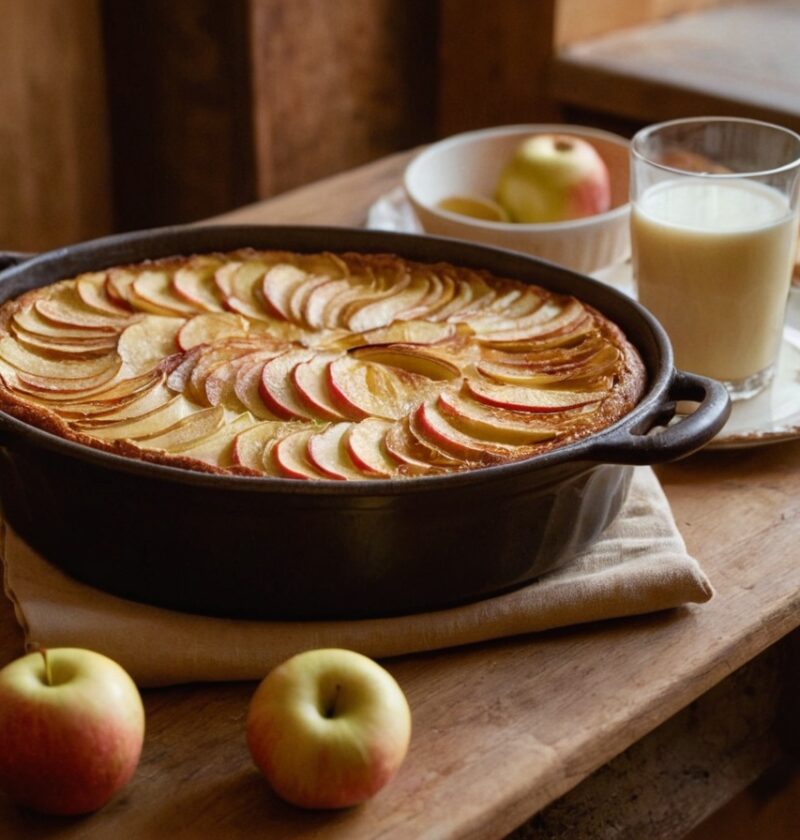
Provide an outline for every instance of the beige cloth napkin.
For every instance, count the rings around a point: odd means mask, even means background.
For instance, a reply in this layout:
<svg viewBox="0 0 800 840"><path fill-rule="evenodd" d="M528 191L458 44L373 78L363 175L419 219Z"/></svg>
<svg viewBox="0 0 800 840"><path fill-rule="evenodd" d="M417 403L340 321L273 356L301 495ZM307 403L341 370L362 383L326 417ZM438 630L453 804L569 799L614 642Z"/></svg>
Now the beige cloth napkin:
<svg viewBox="0 0 800 840"><path fill-rule="evenodd" d="M436 649L616 617L646 613L692 602L703 603L712 596L712 588L696 561L688 555L659 482L650 468L636 468L629 495L618 518L593 547L560 569L517 591L457 608L409 616L369 620L302 622L229 620L178 613L121 599L74 581L41 558L7 526L2 540L5 565L5 591L12 601L28 645L88 647L106 654L122 664L142 687L200 681L260 679L273 666L294 653L310 648L334 646L353 649L375 658Z"/></svg>

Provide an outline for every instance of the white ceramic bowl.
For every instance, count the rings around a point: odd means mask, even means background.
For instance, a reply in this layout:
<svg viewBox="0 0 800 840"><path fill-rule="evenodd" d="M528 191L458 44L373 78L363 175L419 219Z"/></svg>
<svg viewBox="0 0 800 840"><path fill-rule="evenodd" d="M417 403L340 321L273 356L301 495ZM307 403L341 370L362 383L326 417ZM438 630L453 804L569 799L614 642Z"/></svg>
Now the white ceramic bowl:
<svg viewBox="0 0 800 840"><path fill-rule="evenodd" d="M603 131L580 126L539 124L496 127L456 135L431 145L414 158L405 170L404 183L406 192L423 228L428 233L478 242L534 255L584 273L590 273L624 261L630 254L629 219L629 181L628 142L625 138ZM609 211L586 218L554 223L516 223L485 221L450 212L437 207L441 200L454 195L493 197L501 170L523 139L540 133L562 133L580 136L592 143L608 166L611 181L612 205Z"/></svg>

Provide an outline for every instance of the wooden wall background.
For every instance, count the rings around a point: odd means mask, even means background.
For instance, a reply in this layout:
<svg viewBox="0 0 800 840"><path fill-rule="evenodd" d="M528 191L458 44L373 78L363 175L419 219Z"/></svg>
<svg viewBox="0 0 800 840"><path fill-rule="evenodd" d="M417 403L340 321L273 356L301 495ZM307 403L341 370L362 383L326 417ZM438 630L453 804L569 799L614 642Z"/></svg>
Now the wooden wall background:
<svg viewBox="0 0 800 840"><path fill-rule="evenodd" d="M465 0L0 0L0 249L39 250L116 231L199 220L399 150L465 129L511 122L557 121L574 115L553 99L547 79L555 51L564 44L648 19L733 0Z"/></svg>

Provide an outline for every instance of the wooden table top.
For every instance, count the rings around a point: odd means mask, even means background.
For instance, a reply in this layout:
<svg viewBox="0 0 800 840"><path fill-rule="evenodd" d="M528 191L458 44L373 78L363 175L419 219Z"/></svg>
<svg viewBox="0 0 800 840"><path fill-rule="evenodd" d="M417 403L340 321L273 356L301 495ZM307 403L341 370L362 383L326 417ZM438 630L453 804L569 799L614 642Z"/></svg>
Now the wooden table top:
<svg viewBox="0 0 800 840"><path fill-rule="evenodd" d="M306 813L283 804L270 792L251 763L243 740L244 716L255 684L198 685L144 691L148 730L141 764L131 784L99 813L76 821L22 814L0 796L0 835L9 837L124 838L184 837L201 838L490 838L501 837L571 788L800 624L800 441L747 450L706 453L657 469L690 552L699 559L717 591L713 600L702 606L392 660L386 663L408 695L415 728L408 758L393 782L366 805L343 813ZM369 204L396 184L409 155L403 153L219 218L219 222L363 225ZM8 602L0 603L0 665L20 654L22 640Z"/></svg>

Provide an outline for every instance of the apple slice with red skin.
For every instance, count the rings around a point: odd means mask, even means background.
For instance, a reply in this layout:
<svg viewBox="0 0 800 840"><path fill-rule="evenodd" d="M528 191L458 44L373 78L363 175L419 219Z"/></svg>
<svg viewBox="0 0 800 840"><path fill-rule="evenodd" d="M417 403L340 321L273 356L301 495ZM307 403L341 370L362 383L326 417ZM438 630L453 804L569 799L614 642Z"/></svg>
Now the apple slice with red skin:
<svg viewBox="0 0 800 840"><path fill-rule="evenodd" d="M427 293L430 286L430 280L425 276L417 274L409 279L407 283L399 285L398 290L393 290L391 294L383 295L377 300L367 302L349 315L346 324L349 329L356 332L362 332L375 329L387 325L399 317L404 310L412 310Z"/></svg>
<svg viewBox="0 0 800 840"><path fill-rule="evenodd" d="M242 315L251 320L268 323L272 320L266 308L261 290L265 274L270 268L264 261L243 261L229 276L229 283L230 293L225 303L229 309Z"/></svg>
<svg viewBox="0 0 800 840"><path fill-rule="evenodd" d="M180 452L195 445L201 441L217 432L222 428L225 417L224 409L220 405L191 413L163 431L137 437L137 444L143 448L164 450L170 452Z"/></svg>
<svg viewBox="0 0 800 840"><path fill-rule="evenodd" d="M259 386L259 393L266 407L278 417L282 419L314 419L314 415L301 401L293 384L290 374L295 366L314 357L313 352L305 349L292 349L265 363L262 370Z"/></svg>
<svg viewBox="0 0 800 840"><path fill-rule="evenodd" d="M290 302L293 294L300 286L308 281L310 276L306 271L289 263L278 263L267 270L264 276L262 284L262 296L272 314L284 320L290 320Z"/></svg>
<svg viewBox="0 0 800 840"><path fill-rule="evenodd" d="M98 358L82 359L59 359L49 358L27 349L11 336L5 336L0 341L0 357L23 374L30 374L39 377L73 380L89 379L105 373L110 369L119 369L120 359L115 350Z"/></svg>
<svg viewBox="0 0 800 840"><path fill-rule="evenodd" d="M123 303L119 303L108 296L106 289L106 272L95 272L81 275L75 280L75 286L78 296L86 306L100 314L110 315L114 317L121 315L130 315L130 307Z"/></svg>
<svg viewBox="0 0 800 840"><path fill-rule="evenodd" d="M528 341L539 338L573 332L584 323L591 323L591 317L580 302L574 300L557 313L548 318L544 317L552 312L546 303L541 310L543 320L537 320L537 313L525 319L520 319L515 325L511 325L506 329L493 329L489 332L477 334L477 340L483 342L505 342Z"/></svg>
<svg viewBox="0 0 800 840"><path fill-rule="evenodd" d="M12 323L15 327L42 338L47 338L59 342L79 342L97 340L104 340L115 341L120 330L105 327L101 329L88 329L84 327L77 328L55 323L41 316L32 305L15 312L12 318Z"/></svg>
<svg viewBox="0 0 800 840"><path fill-rule="evenodd" d="M311 465L326 477L336 480L361 480L372 476L364 473L352 462L345 444L345 437L352 427L353 423L345 422L332 424L322 431L312 435L308 440L307 449L307 459Z"/></svg>
<svg viewBox="0 0 800 840"><path fill-rule="evenodd" d="M214 274L220 265L219 260L206 258L198 258L193 260L188 264L177 269L172 277L172 285L175 295L187 303L193 306L195 312L222 312L224 309L220 292L214 281Z"/></svg>
<svg viewBox="0 0 800 840"><path fill-rule="evenodd" d="M571 389L574 383L580 388L595 390L591 383L600 386L607 382L609 375L613 374L619 364L620 356L619 351L614 347L609 345L588 358L574 364L553 371L531 370L524 367L487 362L482 362L477 365L478 372L491 379L502 383L522 387L545 388L557 385ZM602 390L608 390L608 382Z"/></svg>
<svg viewBox="0 0 800 840"><path fill-rule="evenodd" d="M99 428L90 423L76 423L72 424L74 428L91 436L104 440L135 439L165 430L181 419L193 410L193 406L181 395L176 395L167 402L152 410L140 416L107 424Z"/></svg>
<svg viewBox="0 0 800 840"><path fill-rule="evenodd" d="M448 301L442 305L436 307L432 307L427 316L429 320L436 322L451 320L454 322L458 321L460 313L467 311L474 298L474 291L472 286L467 280L459 278L453 278L454 292Z"/></svg>
<svg viewBox="0 0 800 840"><path fill-rule="evenodd" d="M128 291L128 298L133 307L157 315L190 317L196 314L197 310L194 306L184 300L174 292L171 272L163 270L147 270L140 273L133 282Z"/></svg>
<svg viewBox="0 0 800 840"><path fill-rule="evenodd" d="M181 450L181 456L191 458L214 466L226 468L233 465L233 448L235 437L255 426L259 421L248 412L244 412L225 424L216 432Z"/></svg>
<svg viewBox="0 0 800 840"><path fill-rule="evenodd" d="M506 385L495 385L466 379L466 389L473 398L482 403L512 410L539 413L559 412L578 408L600 402L608 396L608 392L580 392L522 388Z"/></svg>
<svg viewBox="0 0 800 840"><path fill-rule="evenodd" d="M335 279L327 278L327 282L314 285L308 292L304 299L302 314L302 320L313 329L331 328L336 326L335 322L329 324L325 316L328 305L336 298L351 289L351 283L345 278Z"/></svg>
<svg viewBox="0 0 800 840"><path fill-rule="evenodd" d="M412 344L431 345L447 341L455 336L458 329L455 324L445 323L436 323L418 320L408 320L406 321L395 321L386 326L354 336L352 346L396 344Z"/></svg>
<svg viewBox="0 0 800 840"><path fill-rule="evenodd" d="M112 424L135 419L146 415L170 401L175 396L161 381L155 381L151 386L137 393L133 400L123 400L116 404L107 404L105 411L98 411L77 419L83 428L101 428Z"/></svg>
<svg viewBox="0 0 800 840"><path fill-rule="evenodd" d="M126 409L142 405L141 401L149 394L157 389L163 388L165 376L162 372L153 371L142 376L122 380L115 386L85 398L58 403L58 413L68 419L106 420L108 416ZM150 406L142 409L142 413L158 404L154 401ZM37 400L38 404L46 405L52 401ZM162 401L166 401L170 396L168 393Z"/></svg>
<svg viewBox="0 0 800 840"><path fill-rule="evenodd" d="M512 353L522 358L526 354L535 357L544 351L562 348L571 348L586 340L599 336L594 320L590 317L555 333L537 337L514 340L506 340L494 341L481 336L480 341L485 356L493 352Z"/></svg>
<svg viewBox="0 0 800 840"><path fill-rule="evenodd" d="M342 356L329 363L327 371L329 393L335 405L348 419L359 420L372 416L393 420L403 417L412 405L424 396L431 383L422 377L399 369L392 369L346 356Z"/></svg>
<svg viewBox="0 0 800 840"><path fill-rule="evenodd" d="M349 354L354 358L400 369L412 374L416 374L435 381L441 380L446 381L458 378L463 374L456 364L417 345L391 344L393 345L366 345L350 350Z"/></svg>
<svg viewBox="0 0 800 840"><path fill-rule="evenodd" d="M203 384L203 389L205 400L211 406L221 405L230 410L241 412L246 408L236 394L235 385L239 370L245 365L249 364L255 350L221 364L213 368Z"/></svg>
<svg viewBox="0 0 800 840"><path fill-rule="evenodd" d="M490 307L497 297L497 290L487 282L482 272L461 270L461 280L470 286L471 292L469 303L464 306L456 313L451 318L462 322L471 316L479 313Z"/></svg>
<svg viewBox="0 0 800 840"><path fill-rule="evenodd" d="M127 327L119 337L117 351L122 359L127 371L134 375L145 372L161 365L165 358L172 356L178 348L176 342L178 333L184 321L180 318L156 316L148 316Z"/></svg>
<svg viewBox="0 0 800 840"><path fill-rule="evenodd" d="M384 443L387 432L394 425L394 421L377 418L368 418L359 422L351 424L343 439L348 454L355 467L367 476L373 477L388 478L396 472L397 462L390 457Z"/></svg>
<svg viewBox="0 0 800 840"><path fill-rule="evenodd" d="M579 365L606 346L605 340L596 332L581 336L573 343L552 347L546 347L536 352L501 349L502 345L498 346L487 345L482 347L481 354L482 360L489 363L531 370L554 371Z"/></svg>
<svg viewBox="0 0 800 840"><path fill-rule="evenodd" d="M344 413L340 412L332 400L328 391L327 376L327 366L339 354L318 354L307 360L295 365L291 370L290 377L296 394L313 417L325 420L341 420L345 419Z"/></svg>
<svg viewBox="0 0 800 840"><path fill-rule="evenodd" d="M68 287L59 289L50 296L37 299L33 305L36 312L50 323L74 329L81 328L94 331L119 332L129 323L141 316L129 313L123 315L115 316L99 313L85 305L79 298L75 289Z"/></svg>
<svg viewBox="0 0 800 840"><path fill-rule="evenodd" d="M261 377L264 365L283 351L265 350L255 352L246 358L242 365L237 371L234 386L234 391L238 399L253 415L262 420L274 420L278 417L266 406L261 396L260 389Z"/></svg>
<svg viewBox="0 0 800 840"><path fill-rule="evenodd" d="M106 276L105 287L106 295L121 308L133 309L129 298L130 293L130 289L137 275L130 271L123 269L112 269L107 270Z"/></svg>
<svg viewBox="0 0 800 840"><path fill-rule="evenodd" d="M270 457L284 477L302 480L316 480L327 477L314 467L308 457L308 444L310 439L316 432L315 428L306 428L289 434L277 441L271 448Z"/></svg>
<svg viewBox="0 0 800 840"><path fill-rule="evenodd" d="M308 301L315 289L323 286L330 285L333 281L328 275L309 275L306 281L293 288L288 301L288 305L289 320L299 324L306 323L306 314Z"/></svg>
<svg viewBox="0 0 800 840"><path fill-rule="evenodd" d="M275 476L279 475L277 468L269 464L265 469L264 458L265 449L287 434L305 427L295 422L286 422L274 420L265 420L238 434L233 441L231 460L233 464L259 472L265 472Z"/></svg>
<svg viewBox="0 0 800 840"><path fill-rule="evenodd" d="M551 439L560 433L551 426L534 421L524 415L514 414L507 410L482 404L445 390L438 396L436 406L441 415L454 427L465 434L477 439L492 441L502 444L524 446Z"/></svg>
<svg viewBox="0 0 800 840"><path fill-rule="evenodd" d="M513 299L509 300L513 292L503 296L509 303L504 307L496 307L491 306L473 315L468 315L461 320L477 333L487 332L494 329L501 329L516 323L518 319L529 318L535 315L545 303L545 296L530 289L522 291L514 290L517 294Z"/></svg>
<svg viewBox="0 0 800 840"><path fill-rule="evenodd" d="M499 443L476 439L458 429L449 423L447 419L432 402L423 402L418 407L409 420L411 430L432 448L439 449L460 460L485 464L499 463L506 461L515 454L515 447Z"/></svg>
<svg viewBox="0 0 800 840"><path fill-rule="evenodd" d="M116 337L107 337L101 340L92 339L81 342L60 343L50 338L42 338L35 334L26 332L13 325L13 334L16 340L27 349L43 356L62 360L66 362L70 359L90 359L109 354L116 351Z"/></svg>
<svg viewBox="0 0 800 840"><path fill-rule="evenodd" d="M229 363L245 357L259 348L259 341L245 337L232 337L212 344L202 345L196 362L193 366L187 381L186 392L189 397L199 404L209 404L206 384L209 377Z"/></svg>
<svg viewBox="0 0 800 840"><path fill-rule="evenodd" d="M246 319L237 313L204 313L196 315L185 322L177 334L177 344L180 349L186 351L199 344L211 344L229 337L242 337L248 334L250 325Z"/></svg>
<svg viewBox="0 0 800 840"><path fill-rule="evenodd" d="M423 474L437 471L441 467L453 467L459 464L458 460L438 449L432 449L412 432L408 416L392 424L384 436L384 446L390 457L396 461L399 466L397 471L403 474Z"/></svg>

